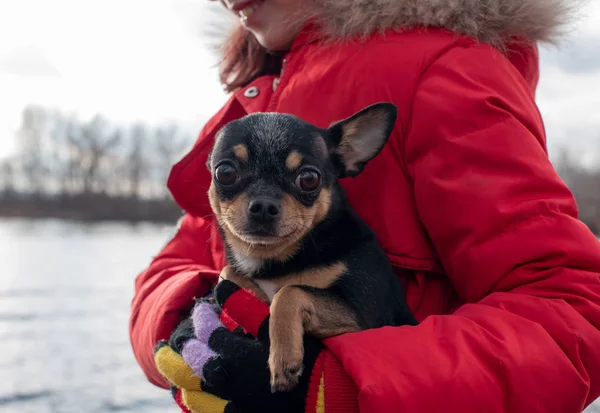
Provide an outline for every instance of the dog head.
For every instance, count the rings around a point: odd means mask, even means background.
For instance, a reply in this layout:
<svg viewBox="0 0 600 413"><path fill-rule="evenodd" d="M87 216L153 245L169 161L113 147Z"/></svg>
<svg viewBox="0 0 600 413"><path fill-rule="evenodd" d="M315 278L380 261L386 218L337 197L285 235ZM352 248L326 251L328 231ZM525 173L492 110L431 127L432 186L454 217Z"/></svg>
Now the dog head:
<svg viewBox="0 0 600 413"><path fill-rule="evenodd" d="M236 253L253 259L285 261L294 254L303 238L326 218L334 205L338 178L353 177L359 174L367 163L380 152L392 131L397 115L396 107L389 103L378 103L365 108L347 119L335 123L325 130L291 115L274 113L255 113L231 122L217 133L214 146L208 160L208 166L212 174L212 181L209 191L210 202L227 244Z"/></svg>

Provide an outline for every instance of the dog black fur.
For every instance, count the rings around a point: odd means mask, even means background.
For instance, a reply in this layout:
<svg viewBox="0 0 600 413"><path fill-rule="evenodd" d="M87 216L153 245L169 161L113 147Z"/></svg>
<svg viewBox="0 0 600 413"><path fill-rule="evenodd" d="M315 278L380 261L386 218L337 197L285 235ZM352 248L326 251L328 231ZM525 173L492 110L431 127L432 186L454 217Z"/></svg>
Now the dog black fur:
<svg viewBox="0 0 600 413"><path fill-rule="evenodd" d="M251 285L260 288L263 298L273 303L271 313L297 299L305 302L296 309L303 312L301 321L285 320L286 328L272 321L271 330L272 351L283 353L269 360L274 390L286 390L292 388L302 370L297 364L279 360L294 358L294 351L277 348L296 344L288 342L299 335L293 332L281 333L276 329L303 328L305 332L318 337L385 326L416 325L416 320L405 301L403 288L386 255L379 245L374 232L355 212L347 201L338 179L357 176L369 161L381 151L392 131L397 115L396 107L388 103L377 103L323 130L292 115L273 113L252 114L228 124L218 134L208 162L213 178L209 194L225 244L229 264L236 271L229 271L252 281ZM274 340L282 341L281 347L274 346ZM279 294L280 302L275 306Z"/></svg>

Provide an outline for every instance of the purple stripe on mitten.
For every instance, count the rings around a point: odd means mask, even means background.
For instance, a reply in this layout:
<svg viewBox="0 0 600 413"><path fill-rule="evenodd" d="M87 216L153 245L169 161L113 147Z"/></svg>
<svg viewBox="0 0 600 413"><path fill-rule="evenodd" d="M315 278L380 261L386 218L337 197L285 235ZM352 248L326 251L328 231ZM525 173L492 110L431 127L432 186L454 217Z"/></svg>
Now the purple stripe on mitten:
<svg viewBox="0 0 600 413"><path fill-rule="evenodd" d="M182 352L182 356L186 364L203 380L205 380L203 373L203 369L208 360L216 356L216 353L211 350L208 345L195 339L189 339L184 345Z"/></svg>
<svg viewBox="0 0 600 413"><path fill-rule="evenodd" d="M218 315L215 311L213 304L204 302L196 305L192 314L192 320L196 336L200 342L207 344L210 336L214 330L220 327L223 327Z"/></svg>

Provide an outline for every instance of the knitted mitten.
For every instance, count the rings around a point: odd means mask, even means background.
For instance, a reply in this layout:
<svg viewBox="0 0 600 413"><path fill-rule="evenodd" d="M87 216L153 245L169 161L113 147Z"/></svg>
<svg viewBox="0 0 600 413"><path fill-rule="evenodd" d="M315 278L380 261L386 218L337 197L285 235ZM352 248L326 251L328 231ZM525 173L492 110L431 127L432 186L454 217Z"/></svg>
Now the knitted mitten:
<svg viewBox="0 0 600 413"><path fill-rule="evenodd" d="M194 354L192 340L207 340L209 335L196 335L191 316L183 321L172 334L168 342L164 340L159 342L155 348L155 363L158 369L171 385L171 392L176 402L184 413L236 413L240 412L232 403L202 390L202 383L200 378L184 360L182 356L183 349ZM196 313L203 312L206 316L205 325L214 328L222 326L212 303L205 301L199 301L195 308ZM210 328L206 330L206 334L211 334ZM185 344L192 344L191 349Z"/></svg>
<svg viewBox="0 0 600 413"><path fill-rule="evenodd" d="M176 386L175 397L179 397L187 408L194 413L249 412L273 413L278 412L318 413L358 412L356 387L332 355L326 351L318 340L305 335L304 344L303 372L297 385L290 391L272 393L268 368L269 344L269 307L249 292L228 281L221 281L215 290L215 297L219 308L206 301L200 301L195 307L191 316L173 334L169 343L163 343L158 346L157 363L161 372ZM183 360L187 375L193 382L184 386L175 384L170 361L165 356L173 353L182 356L177 360ZM191 393L199 402L191 408ZM205 408L210 402L218 406L218 410Z"/></svg>

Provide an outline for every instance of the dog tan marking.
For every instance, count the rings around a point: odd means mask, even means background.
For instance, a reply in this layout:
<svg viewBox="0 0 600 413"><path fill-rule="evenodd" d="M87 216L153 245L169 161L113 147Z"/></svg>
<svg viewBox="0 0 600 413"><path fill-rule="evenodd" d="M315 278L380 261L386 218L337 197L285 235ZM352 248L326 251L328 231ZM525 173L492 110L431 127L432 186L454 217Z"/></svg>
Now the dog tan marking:
<svg viewBox="0 0 600 413"><path fill-rule="evenodd" d="M218 282L225 280L231 281L236 284L240 287L244 289L248 290L254 293L258 299L267 304L270 304L270 299L263 291L253 280L246 276L237 272L232 266L228 265L222 269L220 274Z"/></svg>
<svg viewBox="0 0 600 413"><path fill-rule="evenodd" d="M285 194L282 200L282 204L284 212L284 216L282 222L282 232L286 233L293 230L298 232L299 239L305 236L308 231L312 229L324 219L328 212L331 204L331 198L332 194L330 189L323 188L320 193L318 198L312 206L307 207L298 202L292 195Z"/></svg>
<svg viewBox="0 0 600 413"><path fill-rule="evenodd" d="M243 144L239 144L235 146L234 145L233 150L235 155L239 161L244 162L244 163L248 161L248 152L247 147Z"/></svg>
<svg viewBox="0 0 600 413"><path fill-rule="evenodd" d="M316 202L310 207L305 207L289 194L285 194L282 199L282 208L283 214L278 232L283 238L273 240L273 243L265 244L249 243L240 235L246 223L247 216L248 196L243 193L230 201L220 200L213 183L212 182L208 192L210 204L224 233L226 241L230 247L240 253L252 258L265 260L270 259L284 262L294 255L298 249L302 238L312 229L325 218L331 203L331 190L324 188L321 192Z"/></svg>
<svg viewBox="0 0 600 413"><path fill-rule="evenodd" d="M251 258L266 260L269 259L277 260L283 262L285 261L294 255L299 245L299 240L292 242L288 242L282 241L281 243L265 244L249 243L241 238L225 225L223 228L227 241L232 248L241 253Z"/></svg>
<svg viewBox="0 0 600 413"><path fill-rule="evenodd" d="M346 268L343 263L336 263L332 265L314 268L302 272L289 274L273 279L261 279L255 280L259 287L269 295L268 290L275 292L269 297L272 301L274 296L280 290L288 286L307 286L324 289L330 286L344 274Z"/></svg>
<svg viewBox="0 0 600 413"><path fill-rule="evenodd" d="M286 160L286 168L291 171L294 171L299 168L302 162L303 158L301 154L297 151L291 151Z"/></svg>
<svg viewBox="0 0 600 413"><path fill-rule="evenodd" d="M285 261L295 254L299 245L298 239L292 243L285 243L285 242L269 244L260 244L247 242L241 238L229 228L227 226L223 226L223 230L227 241L231 248L251 258L266 260L269 259Z"/></svg>
<svg viewBox="0 0 600 413"><path fill-rule="evenodd" d="M231 200L221 200L217 193L214 184L211 182L208 193L210 205L219 223L225 226L232 225L236 228L240 228L242 223L240 221L245 214L245 210L248 204L248 197L244 192Z"/></svg>
<svg viewBox="0 0 600 413"><path fill-rule="evenodd" d="M268 362L271 376L271 386L274 391L288 391L296 385L303 371L302 363L304 354L303 337L305 333L320 339L346 333L360 330L357 320L353 316L351 311L341 302L325 295L316 295L293 286L287 286L277 293L271 306L270 331L270 338L271 348Z"/></svg>
<svg viewBox="0 0 600 413"><path fill-rule="evenodd" d="M219 223L222 223L221 214L221 204L213 182L211 182L208 192L209 203L213 212L215 217Z"/></svg>
<svg viewBox="0 0 600 413"><path fill-rule="evenodd" d="M239 234L245 224L247 217L247 212L248 198L246 194L241 194L232 201L226 201L220 200L212 183L209 189L209 200L212 208L215 213L217 220L224 232L225 240L232 249L246 256L257 259L276 259L284 261L293 255L297 250L299 243L300 237L293 233L289 240L283 240L269 244L260 244L247 242ZM283 211L288 215L291 211Z"/></svg>
<svg viewBox="0 0 600 413"><path fill-rule="evenodd" d="M332 195L331 190L327 189L322 189L318 199L315 203L315 215L314 222L313 226L315 226L323 221L327 215L328 212L331 205L331 199Z"/></svg>

